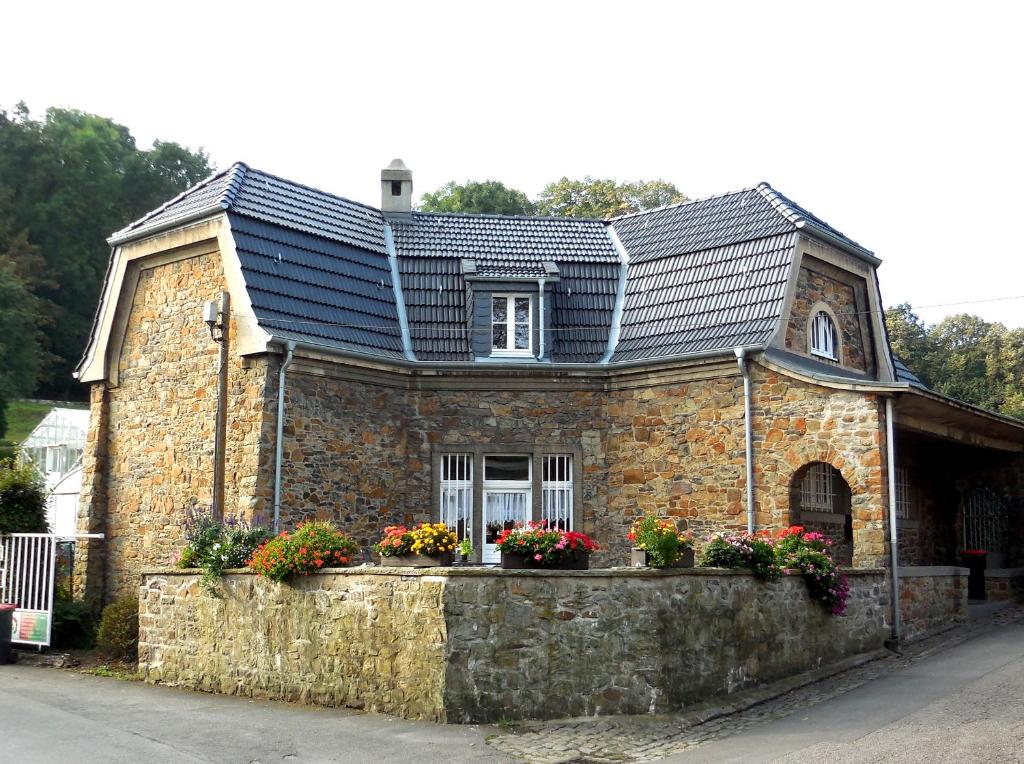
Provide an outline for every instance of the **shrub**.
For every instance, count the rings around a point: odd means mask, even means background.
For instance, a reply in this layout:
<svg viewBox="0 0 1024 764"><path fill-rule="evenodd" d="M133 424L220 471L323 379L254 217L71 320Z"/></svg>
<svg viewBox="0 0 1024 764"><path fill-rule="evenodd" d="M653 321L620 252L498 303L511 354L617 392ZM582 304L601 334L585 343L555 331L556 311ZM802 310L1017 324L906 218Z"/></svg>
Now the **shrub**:
<svg viewBox="0 0 1024 764"><path fill-rule="evenodd" d="M429 556L453 552L459 543L456 533L443 523L421 523L411 530L403 526L387 526L384 531L384 538L373 546L374 551L383 557L415 554Z"/></svg>
<svg viewBox="0 0 1024 764"><path fill-rule="evenodd" d="M92 608L86 603L61 596L55 598L54 603L51 638L51 646L60 649L88 649L96 644L96 621Z"/></svg>
<svg viewBox="0 0 1024 764"><path fill-rule="evenodd" d="M327 567L338 567L348 565L359 552L358 543L326 522L310 522L298 526L294 533L284 532L262 543L251 556L248 565L256 573L276 581L282 581L292 575L308 575Z"/></svg>
<svg viewBox="0 0 1024 764"><path fill-rule="evenodd" d="M107 605L102 612L96 636L96 647L101 654L111 659L126 660L137 658L138 638L138 600L133 597L123 597Z"/></svg>
<svg viewBox="0 0 1024 764"><path fill-rule="evenodd" d="M573 557L580 552L588 553L599 549L599 545L583 533L548 527L546 522L531 521L525 525L518 524L513 528L503 530L497 539L496 546L503 554L519 554L542 566L557 566L563 559Z"/></svg>
<svg viewBox="0 0 1024 764"><path fill-rule="evenodd" d="M33 467L27 464L19 466L11 461L2 461L0 465L0 534L47 532L46 509L47 493L43 479Z"/></svg>
<svg viewBox="0 0 1024 764"><path fill-rule="evenodd" d="M674 521L667 519L660 519L651 513L634 522L628 534L628 538L636 547L645 551L651 568L666 568L676 563L693 543L692 534L679 532Z"/></svg>
<svg viewBox="0 0 1024 764"><path fill-rule="evenodd" d="M201 568L203 572L202 582L205 587L213 587L227 569L245 567L256 549L267 539L269 532L263 527L249 525L231 515L223 524L216 522L206 511L193 507L186 509L184 523L186 544L175 563L182 568Z"/></svg>

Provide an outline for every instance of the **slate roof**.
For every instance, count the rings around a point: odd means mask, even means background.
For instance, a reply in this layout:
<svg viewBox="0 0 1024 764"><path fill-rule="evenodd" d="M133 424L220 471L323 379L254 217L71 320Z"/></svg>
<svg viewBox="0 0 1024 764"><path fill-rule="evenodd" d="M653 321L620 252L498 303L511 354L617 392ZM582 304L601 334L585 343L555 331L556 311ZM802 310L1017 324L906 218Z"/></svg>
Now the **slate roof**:
<svg viewBox="0 0 1024 764"><path fill-rule="evenodd" d="M559 273L551 294L552 321L548 344L553 362L596 363L605 355L610 335L625 250L628 266L620 335L612 362L632 361L767 343L778 325L793 246L800 229L813 231L856 253L871 256L867 250L764 183L754 188L608 220L421 213L391 220L397 265L413 350L419 361L471 361L467 285L460 265L465 258L475 260L478 278L537 278L546 274L544 262L555 262ZM385 233L385 218L379 210L235 163L113 235L114 245L227 211L255 319L270 334L395 359L403 357L399 318Z"/></svg>
<svg viewBox="0 0 1024 764"><path fill-rule="evenodd" d="M551 359L556 362L599 362L607 347L621 259L603 221L578 219L483 215L415 213L407 220L392 223L414 353L419 360L472 360L466 306L466 283L459 266L462 258L475 259L478 276L536 277L545 276L544 261L554 262L559 270L559 281L555 284L552 299Z"/></svg>

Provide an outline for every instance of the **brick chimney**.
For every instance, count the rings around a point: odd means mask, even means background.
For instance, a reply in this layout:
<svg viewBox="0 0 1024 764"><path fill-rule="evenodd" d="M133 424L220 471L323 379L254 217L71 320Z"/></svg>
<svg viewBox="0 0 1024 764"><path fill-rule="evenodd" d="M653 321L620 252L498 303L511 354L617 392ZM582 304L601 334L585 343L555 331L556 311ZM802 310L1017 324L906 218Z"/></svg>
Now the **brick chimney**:
<svg viewBox="0 0 1024 764"><path fill-rule="evenodd" d="M395 158L381 173L381 187L382 191L381 210L388 217L403 217L411 215L412 207L412 174L401 159Z"/></svg>

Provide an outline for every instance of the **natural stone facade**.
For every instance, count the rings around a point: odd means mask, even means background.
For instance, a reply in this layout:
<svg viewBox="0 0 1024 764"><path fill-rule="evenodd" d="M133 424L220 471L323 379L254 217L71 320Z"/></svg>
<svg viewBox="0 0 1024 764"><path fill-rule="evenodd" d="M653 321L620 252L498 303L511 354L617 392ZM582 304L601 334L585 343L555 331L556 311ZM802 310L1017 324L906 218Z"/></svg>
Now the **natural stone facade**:
<svg viewBox="0 0 1024 764"><path fill-rule="evenodd" d="M91 425L84 457L81 527L106 534L104 542L88 544L91 551L107 557L105 588L107 598L135 590L139 569L156 561L169 562L181 546L183 509L191 500L210 506L219 349L201 318L202 302L217 299L226 287L218 254L210 253L160 264L140 271L119 356L117 386L93 385ZM245 517L268 510L268 444L272 443L266 411L267 361L244 362L235 354L230 357L225 509ZM230 337L237 333L237 318L231 326ZM96 560L86 563L95 570Z"/></svg>
<svg viewBox="0 0 1024 764"><path fill-rule="evenodd" d="M196 572L155 571L145 574L140 592L140 670L145 680L216 692L352 707L438 721L467 722L587 715L669 713L689 704L878 649L888 635L888 595L882 570L851 572L852 591L846 616L836 618L807 596L803 581L794 575L766 584L743 572L699 570L652 571L627 569L579 572L356 568L276 584L249 574L227 574L216 597L202 589Z"/></svg>
<svg viewBox="0 0 1024 764"><path fill-rule="evenodd" d="M812 258L806 258L805 265L800 268L797 284L797 289L786 328L785 348L806 355L809 351L808 329L813 307L822 303L832 311L840 342L840 364L862 372L874 373L875 365L872 355L868 324L863 314L866 303L866 289L863 280L850 274L844 275L835 268Z"/></svg>
<svg viewBox="0 0 1024 764"><path fill-rule="evenodd" d="M901 638L909 642L923 637L933 632L966 622L968 615L967 587L969 572L967 568L934 566L936 567L900 567L900 589Z"/></svg>

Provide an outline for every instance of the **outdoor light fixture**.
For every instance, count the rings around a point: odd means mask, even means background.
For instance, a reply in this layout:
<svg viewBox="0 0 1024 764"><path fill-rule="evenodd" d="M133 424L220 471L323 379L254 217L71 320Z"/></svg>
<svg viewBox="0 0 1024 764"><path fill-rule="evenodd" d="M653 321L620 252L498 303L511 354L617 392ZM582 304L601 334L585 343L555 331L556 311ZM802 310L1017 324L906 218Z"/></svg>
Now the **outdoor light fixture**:
<svg viewBox="0 0 1024 764"><path fill-rule="evenodd" d="M203 304L203 320L207 325L209 329L211 337L215 342L221 342L223 338L223 326L220 320L220 309L217 301L208 301ZM215 329L221 329L221 336L217 337Z"/></svg>

